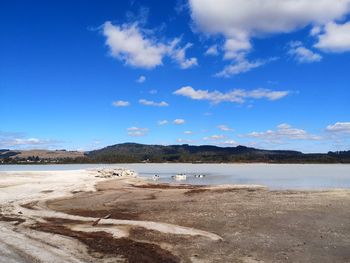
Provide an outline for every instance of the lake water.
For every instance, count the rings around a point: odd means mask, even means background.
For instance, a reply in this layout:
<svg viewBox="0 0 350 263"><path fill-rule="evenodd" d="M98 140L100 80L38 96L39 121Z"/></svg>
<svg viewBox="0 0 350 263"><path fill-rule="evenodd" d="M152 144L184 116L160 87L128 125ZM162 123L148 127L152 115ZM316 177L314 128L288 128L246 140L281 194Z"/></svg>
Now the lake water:
<svg viewBox="0 0 350 263"><path fill-rule="evenodd" d="M111 165L101 164L67 164L63 165L0 165L0 171L16 171L63 170L85 169L99 167L122 167L134 170L141 176L151 178L156 174L160 176L160 182L167 182L197 184L255 184L264 185L272 189L300 189L311 190L341 188L350 188L350 165L346 164L115 164ZM178 173L184 173L188 176L186 181L176 182L170 177ZM205 174L205 178L195 178L194 175Z"/></svg>

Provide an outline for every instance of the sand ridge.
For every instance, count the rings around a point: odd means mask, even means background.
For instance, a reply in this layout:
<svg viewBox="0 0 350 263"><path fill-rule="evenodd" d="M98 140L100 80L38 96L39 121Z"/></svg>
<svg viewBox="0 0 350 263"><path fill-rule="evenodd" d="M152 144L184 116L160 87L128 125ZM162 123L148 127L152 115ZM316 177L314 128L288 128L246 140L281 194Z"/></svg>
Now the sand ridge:
<svg viewBox="0 0 350 263"><path fill-rule="evenodd" d="M218 235L197 229L159 222L134 220L112 219L101 219L98 217L71 215L49 209L45 203L49 200L55 200L59 198L69 198L76 193L92 193L96 191L95 184L110 179L112 175L117 173L114 171L91 169L92 170L58 171L18 172L2 172L0 179L0 187L4 190L0 192L1 212L1 216L3 220L1 228L7 230L2 232L0 240L3 246L12 247L13 255L16 255L18 250L26 258L31 258L43 263L48 258L53 258L58 262L80 262L81 256L85 260L92 260L90 255L85 252L80 255L77 254L75 250L81 251L81 249L77 249L77 245L66 247L66 251L61 249L52 248L48 249L46 244L47 240L47 234L27 229L36 224L46 222L48 218L56 218L75 221L75 224L60 224L73 231L90 233L99 232L109 233L115 238L125 238L129 236L127 227L139 227L168 234L202 236L216 241L222 239ZM144 183L142 179L135 177L133 173L123 170L127 175L114 179L118 185L140 184ZM61 247L67 239L60 240L57 238L54 245ZM99 226L92 226L92 223L99 219ZM61 254L69 255L68 259ZM11 229L8 225L16 225Z"/></svg>

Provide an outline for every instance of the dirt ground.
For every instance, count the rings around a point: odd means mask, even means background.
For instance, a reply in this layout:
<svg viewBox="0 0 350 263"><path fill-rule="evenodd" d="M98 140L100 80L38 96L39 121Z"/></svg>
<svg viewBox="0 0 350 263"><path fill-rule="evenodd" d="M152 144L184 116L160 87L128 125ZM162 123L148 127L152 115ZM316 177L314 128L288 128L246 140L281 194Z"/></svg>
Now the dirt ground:
<svg viewBox="0 0 350 263"><path fill-rule="evenodd" d="M126 220L124 230L128 233L126 237L116 238L102 230L112 226L104 219L97 222L96 232L82 232L69 226L78 223L70 220L62 222L54 218L47 218L46 222L39 222L31 227L36 230L64 235L78 240L88 247L90 255L104 262L247 262L350 262L350 190L316 191L312 192L300 191L270 191L261 187L230 187L174 186L117 180L111 180L98 183L96 192L79 192L68 198L51 200L46 204L49 209L86 218L106 218ZM127 220L160 222L215 234L221 238L217 239L199 235L181 235L133 225L128 225Z"/></svg>

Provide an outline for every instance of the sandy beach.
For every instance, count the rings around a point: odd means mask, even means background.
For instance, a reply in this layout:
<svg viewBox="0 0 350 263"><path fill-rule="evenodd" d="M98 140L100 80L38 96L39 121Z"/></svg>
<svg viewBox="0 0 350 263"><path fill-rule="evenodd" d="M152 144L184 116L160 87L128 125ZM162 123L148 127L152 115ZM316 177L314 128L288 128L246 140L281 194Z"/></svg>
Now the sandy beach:
<svg viewBox="0 0 350 263"><path fill-rule="evenodd" d="M169 185L144 180L131 173L124 176L114 176L115 171L100 172L96 169L68 171L35 171L0 172L0 262L246 262L350 262L350 190L312 191L271 191L262 186L254 185L195 186L189 185Z"/></svg>

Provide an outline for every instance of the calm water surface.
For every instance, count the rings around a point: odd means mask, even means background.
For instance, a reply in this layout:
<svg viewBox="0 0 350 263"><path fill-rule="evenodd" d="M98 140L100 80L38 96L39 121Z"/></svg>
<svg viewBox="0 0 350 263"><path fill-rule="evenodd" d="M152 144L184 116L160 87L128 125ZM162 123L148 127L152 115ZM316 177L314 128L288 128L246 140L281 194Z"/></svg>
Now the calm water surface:
<svg viewBox="0 0 350 263"><path fill-rule="evenodd" d="M68 164L64 165L0 165L0 171L18 171L63 170L86 169L100 167L123 167L137 171L140 176L151 178L155 174L160 175L160 182L169 182L180 183L175 181L170 177L178 173L184 173L188 176L186 181L181 181L181 183L199 184L256 184L268 186L271 189L307 189L312 190L338 188L350 188L350 165L346 164L247 164L116 164L112 165L98 164ZM193 175L204 174L206 178L195 178Z"/></svg>

